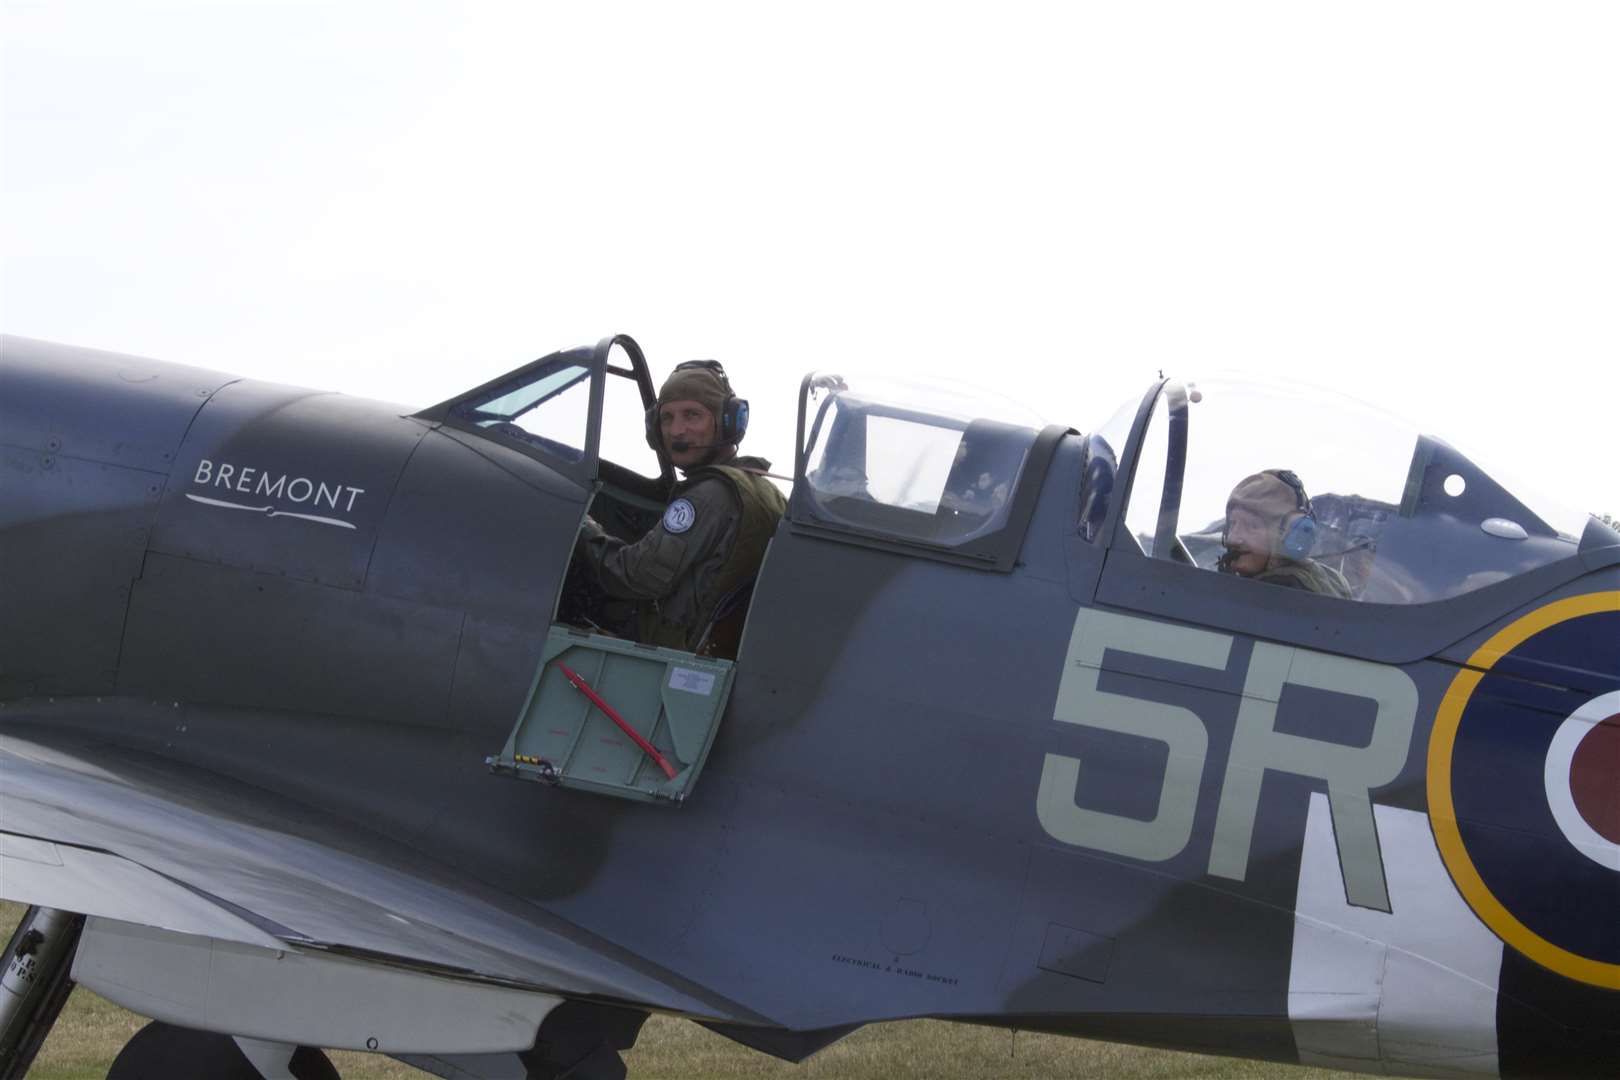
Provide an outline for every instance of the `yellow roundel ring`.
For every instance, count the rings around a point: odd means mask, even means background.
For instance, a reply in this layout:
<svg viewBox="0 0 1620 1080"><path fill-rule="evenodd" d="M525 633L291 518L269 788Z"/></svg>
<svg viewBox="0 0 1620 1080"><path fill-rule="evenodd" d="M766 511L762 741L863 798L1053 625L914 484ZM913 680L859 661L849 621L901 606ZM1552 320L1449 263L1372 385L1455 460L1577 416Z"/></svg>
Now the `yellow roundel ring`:
<svg viewBox="0 0 1620 1080"><path fill-rule="evenodd" d="M1467 661L1467 667L1454 678L1437 712L1429 745L1427 776L1430 825L1440 852L1454 882L1471 908L1500 939L1540 965L1572 979L1607 989L1620 989L1620 965L1586 958L1553 944L1524 925L1491 893L1467 852L1458 827L1451 784L1451 760L1462 715L1476 687L1498 660L1538 633L1564 621L1601 612L1620 610L1620 591L1608 591L1567 598L1545 606L1514 621L1486 641Z"/></svg>

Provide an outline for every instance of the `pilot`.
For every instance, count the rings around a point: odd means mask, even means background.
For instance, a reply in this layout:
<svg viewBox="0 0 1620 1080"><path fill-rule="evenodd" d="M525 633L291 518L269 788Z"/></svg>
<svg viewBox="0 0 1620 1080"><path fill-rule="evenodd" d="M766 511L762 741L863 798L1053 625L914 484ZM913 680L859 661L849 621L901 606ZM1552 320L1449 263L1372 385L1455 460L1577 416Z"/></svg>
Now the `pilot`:
<svg viewBox="0 0 1620 1080"><path fill-rule="evenodd" d="M1226 549L1217 565L1220 570L1255 580L1349 599L1352 594L1343 575L1309 557L1315 537L1316 525L1309 499L1298 477L1290 470L1265 470L1245 478L1234 488L1227 503L1222 542Z"/></svg>
<svg viewBox="0 0 1620 1080"><path fill-rule="evenodd" d="M593 518L585 517L576 550L609 596L637 602L637 639L642 642L733 658L741 635L741 612L720 611L734 601L754 579L787 502L765 475L771 464L762 458L737 456L737 447L747 430L748 404L734 395L722 365L712 360L681 363L663 384L655 406L647 414L647 442L685 475L675 487L660 523L633 543L607 535Z"/></svg>

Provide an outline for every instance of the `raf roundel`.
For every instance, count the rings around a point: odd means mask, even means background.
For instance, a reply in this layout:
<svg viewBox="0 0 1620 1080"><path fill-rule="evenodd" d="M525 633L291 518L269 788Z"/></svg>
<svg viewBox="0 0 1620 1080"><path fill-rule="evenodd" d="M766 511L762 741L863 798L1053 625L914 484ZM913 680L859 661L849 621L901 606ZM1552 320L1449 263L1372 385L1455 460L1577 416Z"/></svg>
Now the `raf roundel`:
<svg viewBox="0 0 1620 1080"><path fill-rule="evenodd" d="M1620 778L1620 690L1603 693L1586 702L1558 727L1548 752L1544 774L1548 805L1560 830L1571 845L1598 864L1620 874Z"/></svg>
<svg viewBox="0 0 1620 1080"><path fill-rule="evenodd" d="M672 534L680 534L689 530L695 522L696 515L694 506L688 499L680 498L671 503L667 508L662 523L664 530Z"/></svg>
<svg viewBox="0 0 1620 1080"><path fill-rule="evenodd" d="M1592 985L1620 990L1620 923L1614 919L1614 898L1620 894L1620 683L1620 593L1605 592L1572 597L1549 604L1511 623L1478 649L1452 683L1437 714L1429 748L1428 775L1431 826L1445 864L1466 901L1499 938L1545 968ZM1559 668L1572 673L1566 689L1546 680L1544 673Z"/></svg>

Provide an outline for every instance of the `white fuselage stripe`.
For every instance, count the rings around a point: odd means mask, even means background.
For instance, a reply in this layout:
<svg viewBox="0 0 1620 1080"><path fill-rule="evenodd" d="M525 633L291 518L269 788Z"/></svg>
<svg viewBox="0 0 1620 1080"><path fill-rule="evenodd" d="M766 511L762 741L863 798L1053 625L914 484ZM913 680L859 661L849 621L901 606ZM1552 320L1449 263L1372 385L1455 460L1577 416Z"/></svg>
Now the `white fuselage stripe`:
<svg viewBox="0 0 1620 1080"><path fill-rule="evenodd" d="M1502 958L1502 943L1473 915L1447 875L1424 814L1383 806L1373 807L1388 881L1391 910L1386 913L1347 903L1326 795L1311 795L1301 864L1289 989L1289 1014L1302 1061L1311 1065L1414 1076L1496 1075L1497 1071L1496 998Z"/></svg>

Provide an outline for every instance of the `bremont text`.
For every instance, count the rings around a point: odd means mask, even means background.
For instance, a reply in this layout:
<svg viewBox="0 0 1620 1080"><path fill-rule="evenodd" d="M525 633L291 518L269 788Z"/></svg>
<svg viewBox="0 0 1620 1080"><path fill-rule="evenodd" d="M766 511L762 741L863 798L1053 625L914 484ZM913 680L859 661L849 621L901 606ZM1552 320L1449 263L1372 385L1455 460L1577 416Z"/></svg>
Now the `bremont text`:
<svg viewBox="0 0 1620 1080"><path fill-rule="evenodd" d="M353 511L357 498L365 493L365 489L356 486L276 472L255 467L200 459L194 475L192 484L247 495L284 500L313 508L324 507L348 513Z"/></svg>

